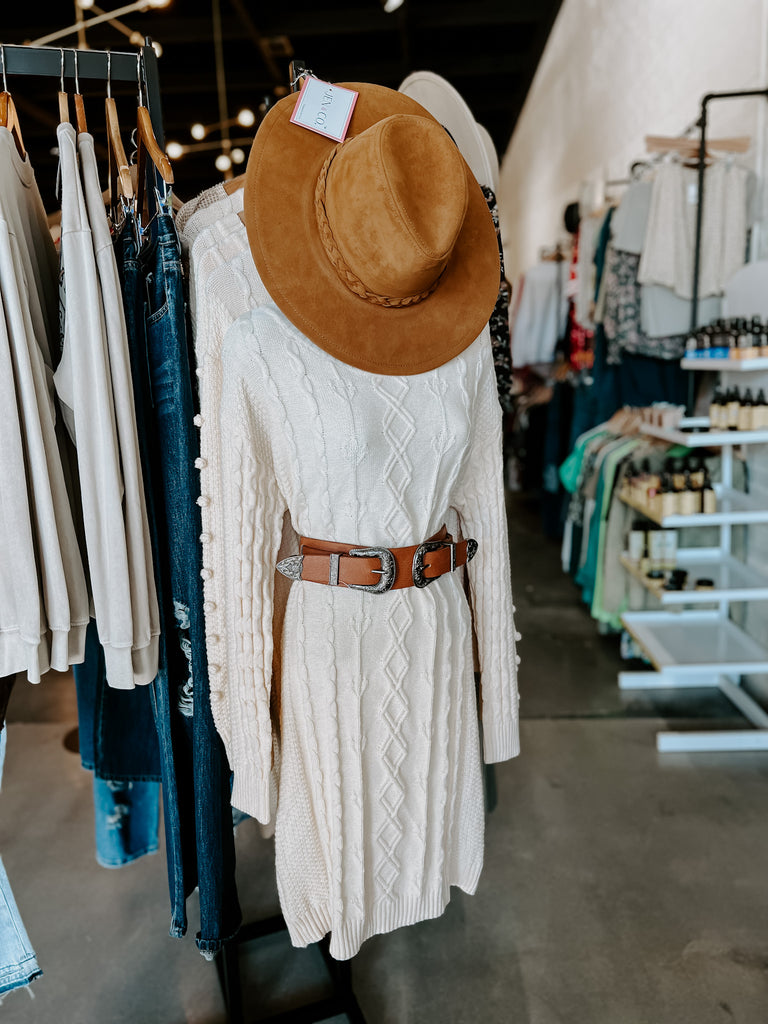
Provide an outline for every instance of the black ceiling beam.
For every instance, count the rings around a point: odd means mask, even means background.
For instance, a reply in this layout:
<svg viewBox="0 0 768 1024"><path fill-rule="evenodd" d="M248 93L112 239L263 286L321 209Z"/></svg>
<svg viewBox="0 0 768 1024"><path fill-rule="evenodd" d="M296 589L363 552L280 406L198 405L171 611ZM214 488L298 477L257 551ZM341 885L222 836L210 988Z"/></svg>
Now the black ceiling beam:
<svg viewBox="0 0 768 1024"><path fill-rule="evenodd" d="M244 10L249 26L245 32L254 40L254 34L266 40L273 35L312 36L399 32L398 16L385 14L374 0L361 9L303 10L288 7L284 12L265 12L266 24L256 25L241 0L230 0L238 16L222 17L222 33L225 40L243 39L245 26L239 14ZM431 4L427 6L409 5L408 16L410 29L498 26L527 24L538 25L548 8L528 0L475 0L467 3ZM161 17L136 14L131 17L131 26L168 46L181 44L210 42L212 37L211 17L175 16L170 12ZM39 33L39 27L32 27L7 33L7 42L35 38ZM114 31L100 24L87 32L89 41L114 38Z"/></svg>
<svg viewBox="0 0 768 1024"><path fill-rule="evenodd" d="M258 50L275 85L284 84L284 77L271 53L268 41L256 26L250 14L246 8L243 0L229 0L242 26Z"/></svg>
<svg viewBox="0 0 768 1024"><path fill-rule="evenodd" d="M371 0L369 8L302 11L289 7L279 12L265 12L266 22L259 27L265 36L284 34L291 35L329 35L372 32L397 31L397 19L385 13ZM537 24L542 16L541 5L525 0L475 0L466 3L432 4L428 6L409 5L408 17L411 29L528 24Z"/></svg>

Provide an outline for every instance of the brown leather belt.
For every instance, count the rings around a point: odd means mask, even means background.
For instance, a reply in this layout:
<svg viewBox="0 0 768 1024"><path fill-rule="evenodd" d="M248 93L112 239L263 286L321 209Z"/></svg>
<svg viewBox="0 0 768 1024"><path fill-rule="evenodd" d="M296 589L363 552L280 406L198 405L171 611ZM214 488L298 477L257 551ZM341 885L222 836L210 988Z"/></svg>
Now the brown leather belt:
<svg viewBox="0 0 768 1024"><path fill-rule="evenodd" d="M277 564L277 569L288 578L378 593L414 586L422 589L441 576L470 561L476 553L478 543L471 539L455 543L444 525L435 536L418 545L396 548L369 547L361 548L352 545L299 537L301 554L288 557Z"/></svg>

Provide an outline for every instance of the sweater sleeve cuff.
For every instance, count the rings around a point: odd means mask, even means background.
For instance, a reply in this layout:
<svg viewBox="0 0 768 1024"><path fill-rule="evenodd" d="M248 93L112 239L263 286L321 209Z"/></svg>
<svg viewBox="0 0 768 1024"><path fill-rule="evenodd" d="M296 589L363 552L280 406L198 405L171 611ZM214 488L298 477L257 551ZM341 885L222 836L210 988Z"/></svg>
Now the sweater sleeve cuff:
<svg viewBox="0 0 768 1024"><path fill-rule="evenodd" d="M269 780L249 775L247 771L235 769L233 785L231 796L231 805L244 812L254 818L263 825L268 825L270 821L270 785Z"/></svg>
<svg viewBox="0 0 768 1024"><path fill-rule="evenodd" d="M520 754L519 724L518 720L514 720L489 728L484 727L483 734L484 756L485 763L489 764L501 762L515 757Z"/></svg>
<svg viewBox="0 0 768 1024"><path fill-rule="evenodd" d="M114 689L129 690L134 688L136 684L133 666L133 653L130 647L114 647L107 643L102 644L105 662L105 672L108 685Z"/></svg>

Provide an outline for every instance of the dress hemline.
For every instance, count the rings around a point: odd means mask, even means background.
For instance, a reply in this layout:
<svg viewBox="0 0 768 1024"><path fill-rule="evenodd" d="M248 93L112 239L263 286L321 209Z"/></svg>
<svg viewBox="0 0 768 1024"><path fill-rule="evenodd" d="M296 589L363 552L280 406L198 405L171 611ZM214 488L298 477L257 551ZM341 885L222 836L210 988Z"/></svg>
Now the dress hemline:
<svg viewBox="0 0 768 1024"><path fill-rule="evenodd" d="M317 942L330 932L330 955L337 960L346 960L355 956L364 941L378 934L385 934L397 929L441 916L450 901L450 888L455 885L468 895L475 895L482 868L482 857L471 870L429 894L384 902L362 921L349 922L334 926L329 903L310 908L300 918L292 919L285 917L292 945L300 948Z"/></svg>

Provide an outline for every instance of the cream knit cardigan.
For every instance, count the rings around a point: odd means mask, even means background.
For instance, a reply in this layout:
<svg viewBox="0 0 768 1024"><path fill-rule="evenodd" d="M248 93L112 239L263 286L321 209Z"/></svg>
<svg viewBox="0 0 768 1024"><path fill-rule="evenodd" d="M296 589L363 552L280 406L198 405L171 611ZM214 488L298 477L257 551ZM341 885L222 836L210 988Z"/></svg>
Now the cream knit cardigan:
<svg viewBox="0 0 768 1024"><path fill-rule="evenodd" d="M220 500L219 537L206 538L204 575L218 596L208 639L213 714L234 771L233 804L265 822L270 814L272 625L275 566L286 508L298 534L366 545L404 546L432 536L455 508L465 534L480 542L469 577L482 676L483 743L487 762L509 759L519 753L515 639L501 461L501 422L488 329L464 353L434 371L414 376L379 376L351 368L326 354L295 329L272 304L240 317L225 338L220 360L203 371L220 378L220 407L203 409L202 417L218 413L221 445L217 458L210 450L203 478L216 483L201 499L204 507ZM282 908L294 945L307 945L331 931L331 953L338 958L352 957L366 937L443 913L451 884L473 893L482 867L484 818L470 610L458 571L421 590L411 588L378 595L299 582L292 585L284 623L280 712L281 768L276 827L277 876Z"/></svg>

